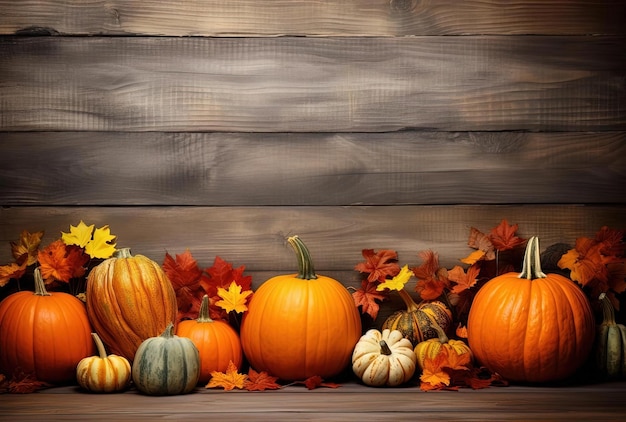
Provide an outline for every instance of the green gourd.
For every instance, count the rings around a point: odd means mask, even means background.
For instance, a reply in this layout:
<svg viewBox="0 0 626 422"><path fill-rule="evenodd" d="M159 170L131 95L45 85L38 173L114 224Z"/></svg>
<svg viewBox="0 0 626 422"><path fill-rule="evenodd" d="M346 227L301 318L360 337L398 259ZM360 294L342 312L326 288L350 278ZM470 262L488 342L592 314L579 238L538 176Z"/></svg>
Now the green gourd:
<svg viewBox="0 0 626 422"><path fill-rule="evenodd" d="M137 350L132 366L132 379L137 389L141 392L148 395L176 395L190 393L198 384L200 373L200 359L198 350L191 339L174 335L174 328L171 322L160 336L148 338L142 342Z"/></svg>
<svg viewBox="0 0 626 422"><path fill-rule="evenodd" d="M602 293L599 298L602 306L603 316L603 321L597 328L595 351L596 364L597 368L603 376L610 378L622 378L626 377L626 326L616 323L615 318L615 314L613 306L606 294Z"/></svg>

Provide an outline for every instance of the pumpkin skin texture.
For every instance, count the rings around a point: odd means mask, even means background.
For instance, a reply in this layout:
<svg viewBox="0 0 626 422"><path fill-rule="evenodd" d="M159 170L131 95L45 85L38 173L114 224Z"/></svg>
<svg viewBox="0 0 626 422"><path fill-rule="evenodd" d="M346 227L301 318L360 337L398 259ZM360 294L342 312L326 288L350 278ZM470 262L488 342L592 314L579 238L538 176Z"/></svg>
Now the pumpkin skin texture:
<svg viewBox="0 0 626 422"><path fill-rule="evenodd" d="M380 387L386 386L391 387L398 386L407 382L413 377L416 369L416 359L411 342L399 331L386 329L381 332L375 329L370 329L360 338L355 347L352 356L352 370L367 386Z"/></svg>
<svg viewBox="0 0 626 422"><path fill-rule="evenodd" d="M91 335L91 330L84 304L74 296L63 292L47 292L38 267L35 271L35 292L22 291L8 295L0 304L0 372L9 375L13 374L16 368L20 368L25 374L33 374L37 380L54 384L74 381L76 366L83 358L93 355L95 350Z"/></svg>
<svg viewBox="0 0 626 422"><path fill-rule="evenodd" d="M435 323L433 323L433 327L437 329L438 334L438 338L429 339L419 343L415 346L414 350L417 360L417 364L420 370L423 370L424 364L426 358L434 359L444 348L449 353L454 353L459 356L467 353L470 357L470 362L473 362L473 353L467 344L461 340L449 339L443 330Z"/></svg>
<svg viewBox="0 0 626 422"><path fill-rule="evenodd" d="M231 361L239 370L241 368L243 355L240 339L236 331L227 322L211 319L209 316L208 296L204 295L197 320L189 320L181 321L178 325L176 334L181 337L190 338L198 349L201 363L201 370L199 382L204 383L209 382L212 371L226 372Z"/></svg>
<svg viewBox="0 0 626 422"><path fill-rule="evenodd" d="M131 367L129 362L126 358L112 354L107 356L104 345L99 337L96 333L91 333L98 351L98 355L84 358L78 363L76 370L76 378L79 385L83 388L91 392L100 393L105 393L122 392L128 388L131 380Z"/></svg>
<svg viewBox="0 0 626 422"><path fill-rule="evenodd" d="M407 308L395 312L385 319L380 329L400 330L405 337L409 339L414 346L425 340L438 337L438 332L433 326L433 320L446 332L452 324L453 319L452 314L448 307L440 301L422 302L418 305L405 290L398 290L399 293Z"/></svg>
<svg viewBox="0 0 626 422"><path fill-rule="evenodd" d="M534 237L528 240L522 272L504 274L491 279L479 290L471 306L467 325L469 346L478 362L511 382L538 383L564 379L573 374L587 359L592 347L595 334L595 321L587 298L574 282L558 274L544 274L540 267L539 240Z"/></svg>
<svg viewBox="0 0 626 422"><path fill-rule="evenodd" d="M174 335L174 325L170 323L161 336L149 338L142 342L136 353L132 366L132 380L139 391L147 395L175 395L186 394L194 390L198 382L200 374L200 359L198 350L190 339Z"/></svg>
<svg viewBox="0 0 626 422"><path fill-rule="evenodd" d="M145 339L160 335L169 323L175 321L177 313L176 296L170 281L157 263L142 255L131 255L129 249L121 249L111 258L107 259L91 270L88 277L86 293L87 311L92 326L112 353L126 358L132 363L137 348Z"/></svg>
<svg viewBox="0 0 626 422"><path fill-rule="evenodd" d="M622 324L617 324L615 320L615 312L610 300L604 292L600 296L600 301L602 306L603 318L602 323L598 325L597 330L596 341L594 348L596 366L602 376L613 379L626 378L626 327Z"/></svg>
<svg viewBox="0 0 626 422"><path fill-rule="evenodd" d="M296 235L288 239L298 258L299 273L275 276L266 281L256 290L249 303L247 312L242 319L240 334L244 354L252 367L258 371L264 371L283 380L290 381L303 380L313 376L329 378L337 375L349 366L352 352L362 333L360 316L351 294L340 282L329 277L315 274L308 250Z"/></svg>

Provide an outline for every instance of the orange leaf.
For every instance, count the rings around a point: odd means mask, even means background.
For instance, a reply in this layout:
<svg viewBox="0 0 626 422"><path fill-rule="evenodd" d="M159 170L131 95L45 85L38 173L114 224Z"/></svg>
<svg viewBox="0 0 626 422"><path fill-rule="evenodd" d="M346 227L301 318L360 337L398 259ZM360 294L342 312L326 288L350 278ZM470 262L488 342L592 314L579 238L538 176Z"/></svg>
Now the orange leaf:
<svg viewBox="0 0 626 422"><path fill-rule="evenodd" d="M370 282L366 280L363 280L360 288L352 293L353 298L357 307L361 306L361 312L369 314L375 320L379 311L379 305L375 300L383 300L389 295L384 292L377 291L377 282Z"/></svg>
<svg viewBox="0 0 626 422"><path fill-rule="evenodd" d="M59 239L38 252L38 259L39 261L41 274L47 284L52 282L55 280L68 283L72 277L73 271L71 264L66 258L67 256L67 251L65 243Z"/></svg>
<svg viewBox="0 0 626 422"><path fill-rule="evenodd" d="M418 255L423 261L421 265L417 267L411 268L416 278L421 279L429 279L434 277L440 267L439 262L439 258L438 253L431 250L424 251L420 251Z"/></svg>
<svg viewBox="0 0 626 422"><path fill-rule="evenodd" d="M508 225L507 220L503 219L499 225L491 230L489 237L489 239L496 249L500 251L510 250L524 243L525 239L520 238L514 235L518 229L518 225Z"/></svg>
<svg viewBox="0 0 626 422"><path fill-rule="evenodd" d="M455 284L451 290L452 293L456 293L458 294L474 286L475 286L480 269L478 265L474 264L469 267L466 273L461 266L456 266L452 269L448 271L448 276L449 280L453 281Z"/></svg>
<svg viewBox="0 0 626 422"><path fill-rule="evenodd" d="M381 250L376 252L372 249L362 249L362 255L367 261L359 263L355 266L355 270L364 273L368 273L367 280L371 282L384 282L388 276L393 277L400 272L400 267L397 262L398 257L396 251L390 250Z"/></svg>
<svg viewBox="0 0 626 422"><path fill-rule="evenodd" d="M434 300L441 296L447 284L444 280L431 278L427 279L420 280L416 283L415 287L415 291L418 293L422 300Z"/></svg>
<svg viewBox="0 0 626 422"><path fill-rule="evenodd" d="M0 267L0 287L4 287L8 283L10 279L19 279L24 275L25 271L25 264L21 266L16 263L13 263L1 266Z"/></svg>
<svg viewBox="0 0 626 422"><path fill-rule="evenodd" d="M274 390L282 388L281 384L276 383L278 377L270 376L266 371L258 372L251 368L250 368L248 374L248 378L244 384L244 388L249 391L255 391Z"/></svg>
<svg viewBox="0 0 626 422"><path fill-rule="evenodd" d="M297 381L292 384L296 385L299 384L306 385L307 389L312 390L318 388L318 387L337 388L342 385L335 383L324 382L323 378L319 376L312 376L303 381Z"/></svg>
<svg viewBox="0 0 626 422"><path fill-rule="evenodd" d="M244 389L245 383L249 375L239 373L235 364L231 360L225 373L217 371L211 372L211 378L205 388L216 388L220 387L227 391L235 389Z"/></svg>

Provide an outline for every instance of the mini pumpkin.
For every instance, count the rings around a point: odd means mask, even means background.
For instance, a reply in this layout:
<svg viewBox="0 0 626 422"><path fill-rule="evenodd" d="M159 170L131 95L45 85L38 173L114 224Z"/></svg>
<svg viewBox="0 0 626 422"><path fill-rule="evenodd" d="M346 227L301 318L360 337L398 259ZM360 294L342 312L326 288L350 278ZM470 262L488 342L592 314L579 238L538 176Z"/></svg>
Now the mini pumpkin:
<svg viewBox="0 0 626 422"><path fill-rule="evenodd" d="M62 292L47 292L39 268L34 270L35 292L25 291L16 292L6 297L0 304L0 373L11 375L18 368L25 373L34 375L37 380L50 383L62 383L74 381L76 376L76 367L80 360L94 354L95 348L91 335L92 329L89 323L84 303L72 295Z"/></svg>
<svg viewBox="0 0 626 422"><path fill-rule="evenodd" d="M236 331L227 322L211 319L209 315L209 304L208 295L204 295L201 305L198 318L195 320L185 320L180 322L176 330L176 334L181 337L185 337L191 339L198 349L201 363L201 372L199 382L206 383L211 377L211 372L215 371L222 372L226 372L231 361L239 370L242 364L243 354L240 339Z"/></svg>
<svg viewBox="0 0 626 422"><path fill-rule="evenodd" d="M600 296L600 301L602 306L603 320L601 324L597 327L597 331L595 347L595 362L600 374L609 378L622 378L626 377L626 326L616 323L614 308L608 296L603 292Z"/></svg>
<svg viewBox="0 0 626 422"><path fill-rule="evenodd" d="M107 356L105 347L97 333L91 333L97 348L98 355L84 358L78 363L76 370L76 376L78 384L85 389L92 392L103 393L120 392L126 390L130 384L131 376L131 367L129 362L126 358L112 354Z"/></svg>
<svg viewBox="0 0 626 422"><path fill-rule="evenodd" d="M200 372L200 361L198 349L190 339L174 335L174 327L171 322L160 336L149 338L143 341L137 350L132 366L132 380L139 391L148 395L174 395L185 394L193 391L198 383Z"/></svg>
<svg viewBox="0 0 626 422"><path fill-rule="evenodd" d="M395 312L385 319L380 329L399 330L414 346L425 340L438 337L438 332L432 325L434 321L446 332L452 324L453 317L451 311L446 305L439 301L424 301L417 304L405 290L402 289L398 291L407 309L402 309Z"/></svg>
<svg viewBox="0 0 626 422"><path fill-rule="evenodd" d="M595 321L588 299L574 282L559 274L544 274L541 270L538 237L533 237L528 240L521 273L510 272L491 279L477 293L470 308L467 327L469 345L477 361L491 371L496 372L509 381L537 383L561 380L571 375L586 361L592 348L595 332Z"/></svg>
<svg viewBox="0 0 626 422"><path fill-rule="evenodd" d="M258 371L264 371L283 380L296 381L315 376L330 378L337 375L349 366L352 352L362 333L360 316L352 296L340 282L330 277L315 274L309 251L298 236L292 236L287 240L297 254L299 272L295 274L278 275L264 282L253 295L241 325L240 336L244 353L252 367Z"/></svg>
<svg viewBox="0 0 626 422"><path fill-rule="evenodd" d="M422 371L424 367L424 362L426 358L434 359L441 351L445 349L450 353L454 353L458 355L462 355L466 353L470 356L470 361L473 361L473 355L471 350L467 344L460 340L450 339L442 329L433 321L432 326L438 333L438 337L436 338L426 340L417 344L414 349L418 366Z"/></svg>
<svg viewBox="0 0 626 422"><path fill-rule="evenodd" d="M391 387L398 386L407 382L413 377L416 369L416 357L411 343L400 331L385 329L381 331L374 329L370 329L360 338L355 347L352 356L352 370L366 385L376 387L386 386Z"/></svg>

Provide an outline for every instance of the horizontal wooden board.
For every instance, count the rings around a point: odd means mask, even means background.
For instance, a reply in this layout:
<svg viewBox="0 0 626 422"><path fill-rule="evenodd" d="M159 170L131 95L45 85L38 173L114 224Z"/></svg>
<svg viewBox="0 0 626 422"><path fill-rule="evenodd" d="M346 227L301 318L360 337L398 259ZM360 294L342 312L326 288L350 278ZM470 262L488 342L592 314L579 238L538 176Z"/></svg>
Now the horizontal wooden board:
<svg viewBox="0 0 626 422"><path fill-rule="evenodd" d="M449 132L407 132L390 133L285 133L273 134L227 133L40 132L0 133L0 205L216 205L220 206L279 205L374 205L439 204L626 203L625 196L618 194L626 184L626 132L581 133Z"/></svg>
<svg viewBox="0 0 626 422"><path fill-rule="evenodd" d="M286 236L298 234L310 249L318 271L333 271L352 272L355 265L362 260L361 249L396 249L402 262L412 265L418 262L417 254L423 250L431 249L439 253L441 264L450 268L472 251L467 245L471 226L487 232L499 224L502 219L519 226L518 235L522 237L539 236L542 248L558 242L573 244L578 236L592 237L604 225L617 229L624 229L625 206L526 205L510 206L469 205L465 206L291 207L8 207L0 209L0 263L8 263L12 260L9 242L17 240L21 231L45 231L44 245L54 240L82 220L97 227L108 225L118 239L118 247L131 247L133 251L161 262L166 252L177 254L189 249L202 266L210 266L217 255L237 266L244 265L251 271L286 272L295 270L294 255L286 244Z"/></svg>
<svg viewBox="0 0 626 422"><path fill-rule="evenodd" d="M350 132L384 132L413 128L452 131L489 131L510 130L555 131L626 130L626 60L623 37L475 36L471 37L339 38L184 38L91 37L71 38L47 37L5 37L0 39L0 131L137 131Z"/></svg>
<svg viewBox="0 0 626 422"><path fill-rule="evenodd" d="M623 1L593 0L578 1L540 0L515 1L514 7L506 0L472 1L439 0L435 1L401 0L334 0L330 1L278 0L267 1L243 0L218 1L214 0L176 0L172 1L146 0L139 2L100 0L89 1L71 0L62 1L54 0L21 1L1 0L0 5L1 14L0 29L1 34L34 33L96 35L119 35L130 34L184 36L269 36L292 35L321 36L364 35L381 36L492 34L625 34L623 19L626 14L626 5Z"/></svg>

